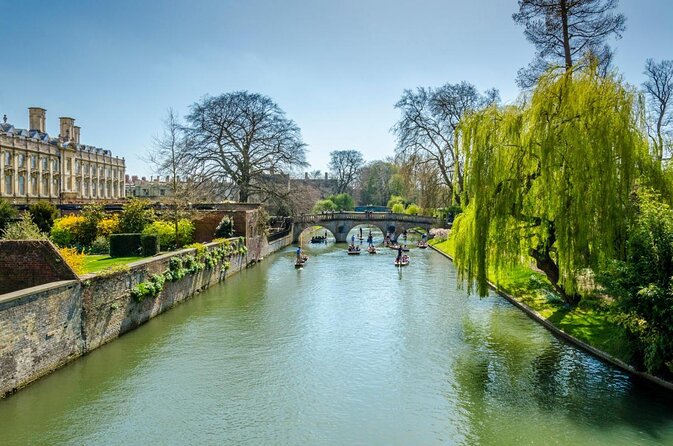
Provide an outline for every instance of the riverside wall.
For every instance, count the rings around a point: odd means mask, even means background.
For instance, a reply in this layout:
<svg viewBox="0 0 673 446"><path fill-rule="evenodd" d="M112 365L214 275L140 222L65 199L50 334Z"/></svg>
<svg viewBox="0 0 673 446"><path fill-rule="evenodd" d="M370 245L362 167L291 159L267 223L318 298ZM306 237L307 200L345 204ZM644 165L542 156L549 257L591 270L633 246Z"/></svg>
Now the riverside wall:
<svg viewBox="0 0 673 446"><path fill-rule="evenodd" d="M225 270L222 263L187 276L175 282L165 282L163 290L155 297L138 302L129 295L132 288L156 274L165 272L172 257L193 254L194 248L161 255L130 264L127 268L82 276L75 280L62 280L0 295L0 397L4 397L64 365L133 329L174 306L290 244L292 240L291 235L269 243L260 236L247 240L248 253L232 255L229 259L230 268ZM217 248L218 244L208 244L208 251Z"/></svg>

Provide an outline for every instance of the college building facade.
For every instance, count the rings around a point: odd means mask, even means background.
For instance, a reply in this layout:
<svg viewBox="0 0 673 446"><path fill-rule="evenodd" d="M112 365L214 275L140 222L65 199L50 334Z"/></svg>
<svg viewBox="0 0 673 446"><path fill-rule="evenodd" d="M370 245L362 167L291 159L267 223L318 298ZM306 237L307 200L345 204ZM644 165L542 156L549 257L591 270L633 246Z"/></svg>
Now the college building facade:
<svg viewBox="0 0 673 446"><path fill-rule="evenodd" d="M60 117L60 133L58 137L50 137L46 132L46 110L38 107L30 107L29 112L29 130L17 128L7 122L6 115L0 125L0 197L16 204L31 203L39 201L48 201L56 203L72 203L92 201L119 200L125 198L125 162L123 158L113 156L110 151L80 143L80 127L74 125L75 119L67 117Z"/></svg>

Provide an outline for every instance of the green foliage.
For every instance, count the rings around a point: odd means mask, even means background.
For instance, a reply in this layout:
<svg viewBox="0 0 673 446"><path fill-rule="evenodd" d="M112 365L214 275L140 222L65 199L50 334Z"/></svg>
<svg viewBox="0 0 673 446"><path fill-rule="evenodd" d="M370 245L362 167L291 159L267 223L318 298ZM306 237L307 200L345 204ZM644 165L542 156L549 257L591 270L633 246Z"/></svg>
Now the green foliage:
<svg viewBox="0 0 673 446"><path fill-rule="evenodd" d="M119 233L140 233L150 224L156 220L156 217L153 210L149 207L149 203L143 200L133 198L124 204L122 211L119 217Z"/></svg>
<svg viewBox="0 0 673 446"><path fill-rule="evenodd" d="M344 211L353 211L355 204L353 197L347 193L342 193L340 194L332 196L328 198L337 206L337 210Z"/></svg>
<svg viewBox="0 0 673 446"><path fill-rule="evenodd" d="M173 222L163 221L155 221L145 227L142 233L144 235L158 235L160 247L166 251L168 251L176 249L176 239L175 226ZM178 222L178 235L182 244L191 243L193 234L195 229L194 224L188 220L184 219Z"/></svg>
<svg viewBox="0 0 673 446"><path fill-rule="evenodd" d="M137 302L141 302L150 297L156 297L163 289L165 281L166 280L163 274L155 274L150 277L150 279L140 283L131 289L131 297Z"/></svg>
<svg viewBox="0 0 673 446"><path fill-rule="evenodd" d="M216 238L228 238L233 236L234 232L234 224L232 219L228 216L224 216L218 225L215 231L214 236Z"/></svg>
<svg viewBox="0 0 673 446"><path fill-rule="evenodd" d="M0 233L16 218L18 214L14 206L4 199L0 198Z"/></svg>
<svg viewBox="0 0 673 446"><path fill-rule="evenodd" d="M93 203L88 205L83 208L82 213L84 220L79 223L76 228L76 243L83 247L87 247L91 245L98 235L98 226L100 221L104 219L105 215L104 209L102 205Z"/></svg>
<svg viewBox="0 0 673 446"><path fill-rule="evenodd" d="M397 195L392 195L389 200L386 206L392 209L396 204L401 204L403 210L406 203L406 199L404 197Z"/></svg>
<svg viewBox="0 0 673 446"><path fill-rule="evenodd" d="M419 206L413 203L408 205L406 209L404 211L405 214L410 215L418 215L422 212Z"/></svg>
<svg viewBox="0 0 673 446"><path fill-rule="evenodd" d="M401 203L395 203L391 208L391 210L393 213L402 214L404 213L405 209L403 204Z"/></svg>
<svg viewBox="0 0 673 446"><path fill-rule="evenodd" d="M627 252L625 261L611 261L598 277L609 293L616 298L619 309L617 320L628 332L635 347L637 365L643 365L649 372L673 376L673 211L669 205L663 202L662 197L648 189L640 189L638 193L638 212L628 229Z"/></svg>
<svg viewBox="0 0 673 446"><path fill-rule="evenodd" d="M112 234L110 237L110 257L127 257L136 256L140 254L142 250L141 238L141 234L137 233L130 234Z"/></svg>
<svg viewBox="0 0 673 446"><path fill-rule="evenodd" d="M37 225L33 221L29 213L24 213L19 221L9 224L2 233L2 238L6 240L46 240L47 236L41 232Z"/></svg>
<svg viewBox="0 0 673 446"><path fill-rule="evenodd" d="M332 200L328 199L322 199L324 200L320 200L314 205L313 210L314 213L328 212L337 211L337 207Z"/></svg>
<svg viewBox="0 0 673 446"><path fill-rule="evenodd" d="M108 237L102 236L98 236L93 242L90 247L88 251L89 254L109 254L110 250L110 242Z"/></svg>
<svg viewBox="0 0 673 446"><path fill-rule="evenodd" d="M34 204L30 205L28 210L33 222L37 225L41 232L48 234L50 232L55 220L58 216L58 210L52 203L41 201Z"/></svg>
<svg viewBox="0 0 673 446"><path fill-rule="evenodd" d="M640 122L634 111L635 91L611 76L601 77L593 69L557 77L543 76L529 101L520 106L490 107L464 118L460 130L461 150L465 160L466 192L469 205L455 221L453 233L456 246L456 263L461 277L477 284L480 295L487 294L487 274L490 267L499 273L516 264L529 264L531 255L557 291L571 304L578 300L577 273L587 267L595 267L601 260L621 254L629 211L628 199L635 182L637 164L647 153L646 140L640 132Z"/></svg>
<svg viewBox="0 0 673 446"><path fill-rule="evenodd" d="M160 245L158 236L151 234L143 234L141 237L142 256L153 256L159 253L160 249Z"/></svg>

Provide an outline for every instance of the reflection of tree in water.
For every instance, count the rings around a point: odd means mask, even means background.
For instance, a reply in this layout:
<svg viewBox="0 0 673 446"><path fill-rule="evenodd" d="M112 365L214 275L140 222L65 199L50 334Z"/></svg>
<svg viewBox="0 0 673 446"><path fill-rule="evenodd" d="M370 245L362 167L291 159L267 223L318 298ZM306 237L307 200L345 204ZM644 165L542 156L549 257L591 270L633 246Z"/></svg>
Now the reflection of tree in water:
<svg viewBox="0 0 673 446"><path fill-rule="evenodd" d="M639 439L655 442L665 430L669 436L673 425L673 408L670 398L645 385L634 383L627 375L556 339L536 327L531 327L529 320L515 317L496 308L483 318L470 316L463 317L462 326L465 348L455 354L454 371L458 407L465 418L465 444L511 444L537 442L547 439L544 444L595 444L606 433L613 435L621 430L629 431Z"/></svg>

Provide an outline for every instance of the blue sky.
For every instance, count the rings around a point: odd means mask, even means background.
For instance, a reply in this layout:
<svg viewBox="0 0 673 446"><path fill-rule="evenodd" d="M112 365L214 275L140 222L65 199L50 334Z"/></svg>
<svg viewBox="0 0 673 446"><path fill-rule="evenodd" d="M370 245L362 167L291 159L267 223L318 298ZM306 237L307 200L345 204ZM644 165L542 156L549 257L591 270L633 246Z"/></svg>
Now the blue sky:
<svg viewBox="0 0 673 446"><path fill-rule="evenodd" d="M27 106L41 106L47 109L47 131L58 135L58 116L72 116L82 128L82 142L106 148L127 159L127 173L148 175L153 172L139 157L149 149L169 106L184 115L189 105L204 96L245 89L265 94L274 99L301 128L313 169L326 170L329 150L358 148L369 161L393 154L395 141L389 130L399 116L393 106L404 89L470 80L481 89L497 87L505 101L513 101L518 93L514 80L518 69L529 62L534 51L510 16L516 9L516 0L303 0L164 0L68 1L0 0L0 116L4 113L16 127L28 127ZM627 29L622 39L615 42L617 65L628 82L640 85L645 58L673 59L673 2L669 0L620 0L620 9L627 17Z"/></svg>

